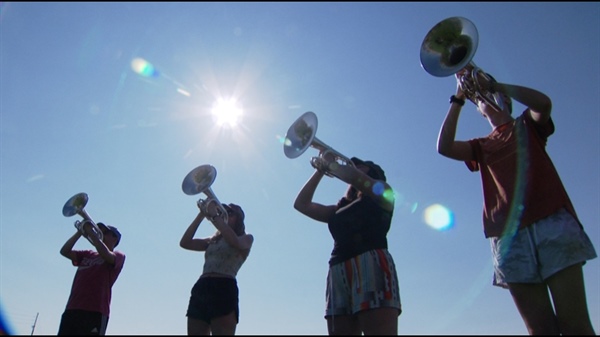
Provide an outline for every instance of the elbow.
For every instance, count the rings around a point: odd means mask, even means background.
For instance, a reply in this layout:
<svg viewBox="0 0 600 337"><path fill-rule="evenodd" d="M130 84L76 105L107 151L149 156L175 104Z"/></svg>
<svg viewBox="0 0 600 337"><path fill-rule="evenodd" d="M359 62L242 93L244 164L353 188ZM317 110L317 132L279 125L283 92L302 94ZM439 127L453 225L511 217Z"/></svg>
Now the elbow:
<svg viewBox="0 0 600 337"><path fill-rule="evenodd" d="M448 154L448 147L443 145L443 144L438 143L436 149L439 155L447 156Z"/></svg>
<svg viewBox="0 0 600 337"><path fill-rule="evenodd" d="M552 108L552 102L550 98L548 96L547 98L543 103L541 107L541 111L545 112L548 115L550 115Z"/></svg>
<svg viewBox="0 0 600 337"><path fill-rule="evenodd" d="M293 205L293 208L298 211L301 212L302 207L302 203L297 200L296 200Z"/></svg>
<svg viewBox="0 0 600 337"><path fill-rule="evenodd" d="M59 252L60 254L61 255L65 257L69 257L68 256L70 252L70 251L63 248L61 248Z"/></svg>

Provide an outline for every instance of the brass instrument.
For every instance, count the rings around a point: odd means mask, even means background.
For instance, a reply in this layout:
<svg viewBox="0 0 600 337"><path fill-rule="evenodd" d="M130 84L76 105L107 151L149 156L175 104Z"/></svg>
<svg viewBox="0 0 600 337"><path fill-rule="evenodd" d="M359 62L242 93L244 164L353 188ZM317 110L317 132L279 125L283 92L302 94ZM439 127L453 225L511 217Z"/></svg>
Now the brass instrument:
<svg viewBox="0 0 600 337"><path fill-rule="evenodd" d="M308 111L299 117L289 128L286 134L284 142L284 153L288 158L293 159L298 157L310 147L314 147L320 151L320 157L324 157L327 153L331 153L337 162L346 165L355 166L353 162L348 158L335 150L317 138L316 133L318 125L318 120L316 115L314 112ZM313 157L312 163L314 167L314 160L318 157ZM326 172L327 176L332 176L332 173Z"/></svg>
<svg viewBox="0 0 600 337"><path fill-rule="evenodd" d="M99 240L103 240L103 234L101 230L91 218L84 208L88 201L88 195L82 192L74 195L64 204L62 212L65 217L70 217L76 214L81 216L84 220L82 221L77 220L74 224L75 228L93 245L95 245L85 230L85 226L87 225L91 226L92 233L97 236Z"/></svg>
<svg viewBox="0 0 600 337"><path fill-rule="evenodd" d="M504 103L500 94L487 91L482 89L480 83L480 78L490 81L495 81L479 68L472 60L478 46L478 32L474 24L469 20L463 17L451 17L437 23L428 33L422 43L420 51L420 59L422 67L430 74L437 77L447 77L455 73L460 86L467 98L477 105L479 100L483 100L497 110L502 111L504 107Z"/></svg>
<svg viewBox="0 0 600 337"><path fill-rule="evenodd" d="M207 214L207 208L211 202L216 202L217 212L217 216L223 216L224 222L228 223L228 213L216 196L210 187L215 181L217 173L216 169L210 165L202 165L193 169L187 174L182 183L182 189L185 194L190 195L195 195L203 192L207 197L206 199L199 199L197 204L203 213Z"/></svg>

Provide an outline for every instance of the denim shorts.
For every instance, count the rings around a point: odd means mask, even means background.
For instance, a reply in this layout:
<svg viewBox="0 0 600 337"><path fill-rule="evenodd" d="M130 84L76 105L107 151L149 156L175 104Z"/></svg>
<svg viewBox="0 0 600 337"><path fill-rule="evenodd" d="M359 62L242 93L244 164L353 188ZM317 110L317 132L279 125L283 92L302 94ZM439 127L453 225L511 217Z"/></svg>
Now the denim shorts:
<svg viewBox="0 0 600 337"><path fill-rule="evenodd" d="M391 255L387 249L375 249L364 253L330 267L327 278L326 305L325 317L337 315L351 315L363 310L386 307L396 307L400 316L401 310L399 288L395 265Z"/></svg>
<svg viewBox="0 0 600 337"><path fill-rule="evenodd" d="M549 277L561 270L578 263L583 263L597 257L596 252L591 241L577 220L564 208L557 212L526 227L519 230L514 237L495 237L490 239L494 268L494 275L492 284L499 287L508 288L508 283L542 283Z"/></svg>

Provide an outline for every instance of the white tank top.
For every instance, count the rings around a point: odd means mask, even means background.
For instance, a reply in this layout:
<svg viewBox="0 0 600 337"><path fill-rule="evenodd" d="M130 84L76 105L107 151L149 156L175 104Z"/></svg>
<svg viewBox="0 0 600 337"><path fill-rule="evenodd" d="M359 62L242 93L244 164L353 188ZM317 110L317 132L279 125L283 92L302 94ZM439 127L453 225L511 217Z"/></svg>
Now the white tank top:
<svg viewBox="0 0 600 337"><path fill-rule="evenodd" d="M203 273L218 273L228 275L235 277L245 260L247 255L243 252L229 245L224 238L220 238L217 242L211 242L205 252L205 261L203 269Z"/></svg>

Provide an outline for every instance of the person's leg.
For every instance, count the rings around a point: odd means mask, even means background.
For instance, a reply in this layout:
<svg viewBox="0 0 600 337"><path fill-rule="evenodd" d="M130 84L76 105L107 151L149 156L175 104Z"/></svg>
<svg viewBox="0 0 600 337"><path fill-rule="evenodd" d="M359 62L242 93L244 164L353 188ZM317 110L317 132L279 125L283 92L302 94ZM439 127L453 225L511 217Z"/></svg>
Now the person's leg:
<svg viewBox="0 0 600 337"><path fill-rule="evenodd" d="M508 283L508 287L519 312L523 320L530 335L558 335L560 332L557 321L550 298L546 284L542 283L529 284L527 283Z"/></svg>
<svg viewBox="0 0 600 337"><path fill-rule="evenodd" d="M582 267L581 263L577 264L566 268L558 272L547 279L556 312L560 332L564 335L596 335L590 320L587 304Z"/></svg>
<svg viewBox="0 0 600 337"><path fill-rule="evenodd" d="M348 276L347 272L353 270L352 263L344 262L330 267L327 277L326 296L326 303L325 318L327 322L328 335L361 335L361 332L357 317L351 314L350 295L349 296L352 278ZM350 272L351 276L354 273Z"/></svg>
<svg viewBox="0 0 600 337"><path fill-rule="evenodd" d="M202 320L188 317L187 324L187 334L190 335L210 335L210 325L206 322Z"/></svg>
<svg viewBox="0 0 600 337"><path fill-rule="evenodd" d="M361 329L365 335L398 335L398 308L387 307L389 308L378 308L359 312L358 317Z"/></svg>
<svg viewBox="0 0 600 337"><path fill-rule="evenodd" d="M395 266L393 259L388 251L384 249L376 249L362 254L357 257L355 263L360 271L370 271L367 273L358 271L353 279L357 284L352 286L353 310L358 318L360 329L366 335L398 335L398 319L401 312L401 307L398 281Z"/></svg>
<svg viewBox="0 0 600 337"><path fill-rule="evenodd" d="M235 335L236 328L237 324L237 320L235 311L232 312L226 315L213 318L211 324L211 330L213 335Z"/></svg>
<svg viewBox="0 0 600 337"><path fill-rule="evenodd" d="M361 335L362 333L359 322L358 317L354 315L338 315L334 316L326 316L328 331L328 335Z"/></svg>
<svg viewBox="0 0 600 337"><path fill-rule="evenodd" d="M575 334L579 335L594 334L594 330L590 321L586 298L582 266L586 261L597 257L593 244L575 217L563 209L544 219L533 226L533 232L540 263L540 272L550 291L559 328L562 334Z"/></svg>

